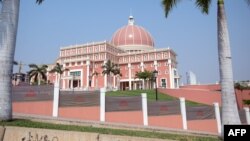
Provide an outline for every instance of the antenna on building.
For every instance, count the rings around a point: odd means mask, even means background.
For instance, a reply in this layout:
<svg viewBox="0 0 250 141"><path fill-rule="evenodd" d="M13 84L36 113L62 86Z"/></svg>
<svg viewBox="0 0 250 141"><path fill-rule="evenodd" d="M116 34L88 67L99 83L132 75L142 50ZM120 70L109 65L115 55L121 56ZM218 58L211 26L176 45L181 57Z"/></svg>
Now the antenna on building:
<svg viewBox="0 0 250 141"><path fill-rule="evenodd" d="M134 25L134 17L132 15L132 9L130 9L130 14L128 24L130 25Z"/></svg>
<svg viewBox="0 0 250 141"><path fill-rule="evenodd" d="M130 8L130 16L134 15L132 13L132 8Z"/></svg>

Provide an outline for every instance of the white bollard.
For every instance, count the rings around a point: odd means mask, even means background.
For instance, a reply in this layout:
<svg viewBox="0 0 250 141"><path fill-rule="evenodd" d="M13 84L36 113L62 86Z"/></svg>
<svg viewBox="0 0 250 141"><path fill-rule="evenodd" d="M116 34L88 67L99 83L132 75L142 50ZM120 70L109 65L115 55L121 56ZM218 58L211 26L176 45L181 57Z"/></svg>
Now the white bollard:
<svg viewBox="0 0 250 141"><path fill-rule="evenodd" d="M143 118L143 124L144 126L148 126L148 116L147 101L147 94L146 93L142 93L141 95L142 99L142 104Z"/></svg>
<svg viewBox="0 0 250 141"><path fill-rule="evenodd" d="M100 91L100 120L101 122L105 122L105 95L106 89L105 88L101 88Z"/></svg>
<svg viewBox="0 0 250 141"><path fill-rule="evenodd" d="M250 118L249 107L244 107L246 118L247 124L250 125Z"/></svg>
<svg viewBox="0 0 250 141"><path fill-rule="evenodd" d="M57 82L55 82L54 87L53 103L53 111L52 116L54 117L58 117L58 113L59 99L59 83Z"/></svg>
<svg viewBox="0 0 250 141"><path fill-rule="evenodd" d="M185 98L183 97L178 98L180 99L180 104L182 119L183 125L183 129L186 130L187 130L187 122L186 111Z"/></svg>
<svg viewBox="0 0 250 141"><path fill-rule="evenodd" d="M218 103L214 103L215 114L217 125L217 129L219 134L221 134L221 129L222 131L221 126L221 120L220 113L219 104Z"/></svg>

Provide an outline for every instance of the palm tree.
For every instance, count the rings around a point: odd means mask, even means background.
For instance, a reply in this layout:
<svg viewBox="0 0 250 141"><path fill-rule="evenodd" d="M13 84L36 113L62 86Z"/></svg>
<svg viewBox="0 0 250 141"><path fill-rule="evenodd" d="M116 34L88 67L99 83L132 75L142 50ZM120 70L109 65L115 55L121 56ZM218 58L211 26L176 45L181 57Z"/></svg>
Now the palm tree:
<svg viewBox="0 0 250 141"><path fill-rule="evenodd" d="M217 28L218 48L218 52L220 76L221 89L222 97L222 125L229 124L240 124L240 122L239 115L234 113L238 113L237 105L236 100L234 89L233 77L232 68L232 62L229 39L226 16L225 11L224 4L224 0L217 0L217 22L218 30ZM208 14L210 5L211 4L211 0L196 0L195 3L198 8L200 8L202 13L207 14ZM164 6L165 12L165 16L167 17L169 13L177 3L181 1L182 0L162 0L162 5ZM250 4L250 0L246 0L249 4ZM223 130L222 128L222 134L224 131Z"/></svg>
<svg viewBox="0 0 250 141"><path fill-rule="evenodd" d="M38 81L38 85L42 84L41 83L41 79L45 80L45 82L47 78L46 75L48 66L47 65L43 65L39 66L35 64L31 64L28 66L32 69L28 72L29 76L29 80L31 80L33 77L35 83L36 82Z"/></svg>
<svg viewBox="0 0 250 141"><path fill-rule="evenodd" d="M0 120L11 120L12 118L12 109L11 88L11 76L13 72L13 65L15 50L16 39L18 23L20 0L0 0L0 2L2 6L0 16L0 63L1 67L0 72L0 108L1 106L0 115ZM43 0L36 0L37 4L41 4Z"/></svg>
<svg viewBox="0 0 250 141"><path fill-rule="evenodd" d="M117 88L119 91L120 87L120 78L122 77L122 73L120 71L120 67L119 69L118 64L116 68L114 71L114 75L117 79Z"/></svg>
<svg viewBox="0 0 250 141"><path fill-rule="evenodd" d="M64 72L70 70L67 68L64 69L63 67L64 66L58 63L55 63L57 64L53 67L54 68L49 71L51 73L57 73L57 80L55 81L59 82L59 84L60 86L61 76ZM58 76L59 74L59 78Z"/></svg>
<svg viewBox="0 0 250 141"><path fill-rule="evenodd" d="M93 72L95 73L92 73L91 77L95 76L98 77L99 73L96 71ZM96 90L98 86L98 80L99 79L95 78L95 86Z"/></svg>
<svg viewBox="0 0 250 141"><path fill-rule="evenodd" d="M108 88L110 88L110 78L111 74L113 74L117 73L117 72L119 69L118 64L116 64L112 62L110 61L112 60L108 60L102 67L103 69L102 74L107 74L108 78Z"/></svg>

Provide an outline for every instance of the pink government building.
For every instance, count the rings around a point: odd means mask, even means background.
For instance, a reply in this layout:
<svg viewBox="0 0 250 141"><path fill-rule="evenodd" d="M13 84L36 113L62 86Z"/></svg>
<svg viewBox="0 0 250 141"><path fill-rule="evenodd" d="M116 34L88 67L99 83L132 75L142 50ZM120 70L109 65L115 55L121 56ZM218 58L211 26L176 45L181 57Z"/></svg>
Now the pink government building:
<svg viewBox="0 0 250 141"><path fill-rule="evenodd" d="M154 40L148 31L142 27L135 24L133 16L130 16L127 24L116 31L113 35L111 41L103 41L90 43L79 45L73 45L60 48L60 54L56 62L62 64L64 68L68 68L69 70L64 72L61 77L60 84L61 89L86 90L104 88L102 87L123 90L129 90L142 89L145 85L145 81L134 77L137 71L138 72L146 70L151 71L158 70L158 75L156 81L157 87L166 88L179 88L179 78L177 67L176 53L171 48L166 48L156 49L154 46ZM119 65L122 76L108 76L102 74L102 65L108 60ZM58 79L58 75L54 74L48 73L48 79L52 84ZM49 65L49 69L53 68L54 65ZM95 71L99 75L93 75ZM155 88L155 85L151 87Z"/></svg>

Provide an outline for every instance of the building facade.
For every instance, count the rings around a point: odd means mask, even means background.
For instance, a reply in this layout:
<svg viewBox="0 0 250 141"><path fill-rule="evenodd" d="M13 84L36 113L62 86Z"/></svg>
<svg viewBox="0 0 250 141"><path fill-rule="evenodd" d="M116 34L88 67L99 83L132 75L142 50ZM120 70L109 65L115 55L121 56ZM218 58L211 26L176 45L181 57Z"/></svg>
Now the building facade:
<svg viewBox="0 0 250 141"><path fill-rule="evenodd" d="M187 85L197 85L197 81L195 73L191 72L193 71L189 71L187 72L186 73L187 81Z"/></svg>
<svg viewBox="0 0 250 141"><path fill-rule="evenodd" d="M142 27L135 24L134 18L130 16L127 24L116 31L113 35L111 41L106 41L96 42L79 45L68 46L60 48L60 54L57 62L63 65L63 68L69 69L63 73L60 77L60 85L61 89L82 89L86 90L91 89L98 89L104 87L108 87L113 89L128 90L141 89L145 86L145 82L135 77L136 72L142 72L145 70L151 71L158 70L158 75L156 79L156 83L157 87L172 88L179 88L179 77L177 67L176 53L171 48L157 49L154 46L154 41L149 32ZM122 76L117 76L111 75L109 76L102 74L103 69L102 66L109 60L119 66ZM59 77L57 74L48 73L48 78L50 82L54 83ZM48 69L52 69L54 65L50 65Z"/></svg>

